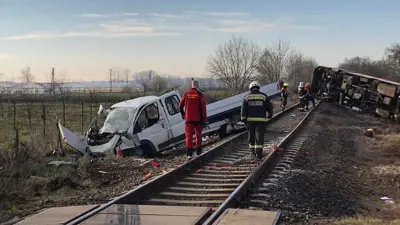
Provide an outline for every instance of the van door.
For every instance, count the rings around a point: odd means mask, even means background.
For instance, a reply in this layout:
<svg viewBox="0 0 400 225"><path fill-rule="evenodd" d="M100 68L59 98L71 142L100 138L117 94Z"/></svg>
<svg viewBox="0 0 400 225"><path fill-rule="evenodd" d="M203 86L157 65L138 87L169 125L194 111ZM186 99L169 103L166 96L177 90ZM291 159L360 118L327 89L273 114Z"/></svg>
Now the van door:
<svg viewBox="0 0 400 225"><path fill-rule="evenodd" d="M144 107L139 113L137 118L136 118L133 130L133 133L138 135L140 140L149 140L153 144L157 152L164 147L162 146L168 145L169 141L169 136L167 130L167 122L164 113L162 112L162 108L156 101Z"/></svg>
<svg viewBox="0 0 400 225"><path fill-rule="evenodd" d="M167 94L162 96L160 100L162 101L165 109L165 113L169 123L170 129L174 138L174 142L177 143L181 142L185 140L184 129L184 121L180 113L179 106L180 99L179 94L178 92L171 92Z"/></svg>

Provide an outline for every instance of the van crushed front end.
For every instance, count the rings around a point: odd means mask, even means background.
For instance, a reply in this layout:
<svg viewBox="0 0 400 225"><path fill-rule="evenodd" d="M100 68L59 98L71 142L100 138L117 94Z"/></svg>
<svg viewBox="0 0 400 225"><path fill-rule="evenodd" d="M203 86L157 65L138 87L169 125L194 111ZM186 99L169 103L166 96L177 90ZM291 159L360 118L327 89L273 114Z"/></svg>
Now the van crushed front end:
<svg viewBox="0 0 400 225"><path fill-rule="evenodd" d="M116 147L121 146L121 147L126 146L132 147L133 146L138 145L139 140L133 135L129 131L133 123L133 119L137 109L133 107L117 107L105 110L101 105L96 117L90 125L89 129L84 136L73 133L58 122L58 126L63 139L70 147L81 155L100 156L112 155L116 154ZM104 122L101 121L103 118Z"/></svg>

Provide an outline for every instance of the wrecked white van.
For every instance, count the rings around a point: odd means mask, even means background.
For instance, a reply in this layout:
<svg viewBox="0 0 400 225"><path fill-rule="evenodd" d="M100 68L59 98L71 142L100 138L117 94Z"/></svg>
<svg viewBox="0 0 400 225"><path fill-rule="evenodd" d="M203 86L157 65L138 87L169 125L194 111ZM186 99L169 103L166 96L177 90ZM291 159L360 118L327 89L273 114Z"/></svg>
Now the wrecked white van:
<svg viewBox="0 0 400 225"><path fill-rule="evenodd" d="M114 104L109 109L105 109L101 106L87 133L83 136L73 133L59 123L58 124L63 140L73 149L82 155L86 154L93 155L111 155L116 154L117 149L121 150L124 156L133 155L146 156L150 156L155 153L160 152L185 142L184 125L185 121L183 120L179 111L179 102L181 97L178 91L172 91L161 96L146 96L133 99ZM204 135L217 132L222 138L233 131L235 123L239 121L240 110L243 98L248 92L228 98L207 105L207 113L210 124L202 130ZM279 90L276 82L262 87L261 90L271 98L279 95ZM107 117L101 125L99 119L105 116Z"/></svg>

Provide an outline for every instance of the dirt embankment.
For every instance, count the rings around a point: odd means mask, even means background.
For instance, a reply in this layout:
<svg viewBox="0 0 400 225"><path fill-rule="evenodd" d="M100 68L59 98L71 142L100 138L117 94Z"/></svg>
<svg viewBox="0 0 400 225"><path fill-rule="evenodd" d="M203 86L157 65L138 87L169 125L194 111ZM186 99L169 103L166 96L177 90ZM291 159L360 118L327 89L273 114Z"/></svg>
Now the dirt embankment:
<svg viewBox="0 0 400 225"><path fill-rule="evenodd" d="M324 104L315 112L305 130L309 136L308 140L304 145L302 151L310 154L300 154L296 159L291 171L280 182L280 186L274 192L270 207L266 210L283 210L283 224L400 224L400 209L400 143L399 126L392 124L386 120L367 115L357 114L330 104ZM374 129L374 138L364 135L368 128ZM388 197L393 200L381 200L382 197Z"/></svg>

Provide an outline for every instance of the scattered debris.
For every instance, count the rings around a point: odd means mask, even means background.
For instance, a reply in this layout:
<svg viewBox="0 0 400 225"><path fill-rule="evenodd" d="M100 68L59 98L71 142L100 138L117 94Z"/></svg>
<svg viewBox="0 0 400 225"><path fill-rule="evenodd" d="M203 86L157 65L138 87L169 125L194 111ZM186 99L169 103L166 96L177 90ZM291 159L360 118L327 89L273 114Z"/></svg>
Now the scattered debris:
<svg viewBox="0 0 400 225"><path fill-rule="evenodd" d="M202 137L202 141L204 142L208 140L209 138L209 136L204 136L206 137Z"/></svg>
<svg viewBox="0 0 400 225"><path fill-rule="evenodd" d="M367 137L371 137L371 139L374 135L374 133L373 128L372 130L371 128L367 130L366 135Z"/></svg>
<svg viewBox="0 0 400 225"><path fill-rule="evenodd" d="M147 179L151 176L151 172L149 172L149 173L145 175L145 179Z"/></svg>
<svg viewBox="0 0 400 225"><path fill-rule="evenodd" d="M158 168L159 166L158 162L154 160L151 161L152 166Z"/></svg>
<svg viewBox="0 0 400 225"><path fill-rule="evenodd" d="M148 160L146 161L145 161L139 165L139 167L143 167L152 162L152 160Z"/></svg>
<svg viewBox="0 0 400 225"><path fill-rule="evenodd" d="M289 117L293 119L296 118L296 114L290 114Z"/></svg>
<svg viewBox="0 0 400 225"><path fill-rule="evenodd" d="M72 162L60 161L52 161L47 164L49 165L53 165L57 167L63 166L63 165L67 166L71 166L71 167L76 169L77 167L78 169L78 166L76 162Z"/></svg>
<svg viewBox="0 0 400 225"><path fill-rule="evenodd" d="M386 196L383 197L381 197L380 200L392 200L394 199Z"/></svg>

